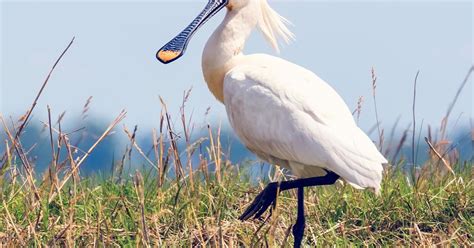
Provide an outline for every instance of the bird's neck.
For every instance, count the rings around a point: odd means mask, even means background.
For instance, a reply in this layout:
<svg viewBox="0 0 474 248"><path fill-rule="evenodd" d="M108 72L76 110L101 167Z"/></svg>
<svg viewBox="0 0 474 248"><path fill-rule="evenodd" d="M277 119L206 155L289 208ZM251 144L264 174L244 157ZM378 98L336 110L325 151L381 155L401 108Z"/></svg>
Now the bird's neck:
<svg viewBox="0 0 474 248"><path fill-rule="evenodd" d="M250 5L237 10L229 10L226 15L224 20L214 32L207 42L203 52L202 61L202 67L205 80L207 83L210 90L219 101L223 102L223 82L225 74L234 66L237 59L243 56L242 51L245 45L247 39L256 25L257 24L257 20L252 10L254 7L252 3Z"/></svg>

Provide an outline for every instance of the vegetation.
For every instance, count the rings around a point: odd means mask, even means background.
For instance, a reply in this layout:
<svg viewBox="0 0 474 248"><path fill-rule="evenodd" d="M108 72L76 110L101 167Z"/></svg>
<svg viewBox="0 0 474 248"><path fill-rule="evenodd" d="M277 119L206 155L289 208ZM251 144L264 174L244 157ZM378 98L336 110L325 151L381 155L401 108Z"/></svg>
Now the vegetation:
<svg viewBox="0 0 474 248"><path fill-rule="evenodd" d="M216 176L197 172L195 183L191 185L189 179L177 181L166 180L162 187L148 173L144 178L138 171L130 181L119 183L112 177L106 180L88 179L67 184L58 195L50 200L54 187L45 180L37 189L39 199L26 184L20 182L3 184L2 203L0 210L0 239L3 244L38 246L42 244L78 246L92 245L119 246L128 245L141 246L145 244L184 247L194 246L229 247L257 245L268 246L292 246L290 229L295 220L296 200L294 192L282 193L278 200L277 209L269 219L241 222L236 219L263 186L253 187L239 177L239 173L230 166L223 168L219 182ZM473 242L474 222L474 190L472 178L472 166L464 172L433 182L427 178L416 188L408 184L403 173L388 172L385 178L382 194L378 197L368 191L359 191L343 184L332 187L311 188L306 193L307 226L305 244L326 246L334 244L342 246L355 245L442 245L455 244L468 247Z"/></svg>
<svg viewBox="0 0 474 248"><path fill-rule="evenodd" d="M34 160L28 153L30 147L22 147L21 137L44 87L47 79L31 108L19 122L8 125L0 114L5 136L4 147L0 154L0 192L0 244L8 246L153 246L188 247L192 246L229 247L253 246L290 247L292 243L291 228L296 216L296 199L294 191L282 192L272 216L261 220L241 222L237 218L268 181L292 180L277 168L271 170L255 184L251 164L233 164L227 160L220 141L220 131L208 127L209 135L191 140L192 126L184 113L184 104L189 96L185 94L180 118L175 124L164 103L159 130L153 131L153 143L148 151L139 146L135 140L136 130L122 129L130 141L120 161L114 162L111 176L80 177L80 167L101 141L107 138L125 116L123 111L98 138L92 146L84 148L70 141L81 132L64 132L61 127L61 115L54 125L50 117L45 126L50 138L51 154L46 154L51 160L48 170L42 175L35 175ZM304 244L308 246L409 246L472 246L474 242L474 198L473 165L459 160L455 150L447 146L445 134L449 111L439 135L430 134L425 140L429 147L429 159L421 166L405 166L410 163L400 150L404 147L407 139L407 132L393 145L386 141L384 150L392 156L392 166L386 166L381 195L376 197L372 192L356 190L340 181L334 186L311 188L305 191L307 222ZM138 155L144 163L142 168L136 169L134 159ZM179 149L178 142L186 143L185 149ZM383 130L380 130L380 144L383 140ZM374 73L373 79L374 91L376 78Z"/></svg>

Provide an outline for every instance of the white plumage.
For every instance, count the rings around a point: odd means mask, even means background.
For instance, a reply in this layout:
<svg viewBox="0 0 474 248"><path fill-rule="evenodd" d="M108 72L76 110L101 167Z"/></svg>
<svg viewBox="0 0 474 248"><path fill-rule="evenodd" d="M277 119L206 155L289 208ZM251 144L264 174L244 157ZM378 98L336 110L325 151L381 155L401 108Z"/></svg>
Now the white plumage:
<svg viewBox="0 0 474 248"><path fill-rule="evenodd" d="M379 191L382 174L382 164L387 162L372 142L357 126L347 106L338 94L326 83L313 73L299 66L276 57L261 54L246 56L243 64L235 67L225 75L224 84L224 102L231 125L243 143L260 157L268 162L278 164L289 169L298 177L310 177L321 176L322 168L335 172L350 184L358 188L372 188Z"/></svg>

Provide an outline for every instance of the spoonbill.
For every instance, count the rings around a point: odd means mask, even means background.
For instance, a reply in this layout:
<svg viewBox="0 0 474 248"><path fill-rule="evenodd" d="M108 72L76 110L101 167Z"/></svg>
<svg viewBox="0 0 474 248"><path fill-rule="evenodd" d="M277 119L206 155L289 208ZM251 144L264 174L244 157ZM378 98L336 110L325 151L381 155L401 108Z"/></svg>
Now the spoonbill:
<svg viewBox="0 0 474 248"><path fill-rule="evenodd" d="M309 186L330 185L341 179L358 189L370 188L378 194L382 178L383 164L388 162L370 139L356 124L349 109L341 97L324 81L310 71L297 65L277 57L263 54L244 55L242 51L247 39L254 28L258 27L272 47L278 50L278 38L288 42L294 37L286 25L287 21L271 8L266 0L209 0L203 11L179 34L157 52L157 59L166 64L176 60L183 55L192 36L203 24L218 12L226 7L227 11L224 19L208 40L202 55L202 70L209 89L216 98L225 105L229 121L241 141L260 158L270 163L289 169L298 179L268 184L239 218L243 221L252 218L260 218L265 211L275 203L278 192L297 188L297 219L292 229L295 247L301 247L305 227L304 206L304 188Z"/></svg>

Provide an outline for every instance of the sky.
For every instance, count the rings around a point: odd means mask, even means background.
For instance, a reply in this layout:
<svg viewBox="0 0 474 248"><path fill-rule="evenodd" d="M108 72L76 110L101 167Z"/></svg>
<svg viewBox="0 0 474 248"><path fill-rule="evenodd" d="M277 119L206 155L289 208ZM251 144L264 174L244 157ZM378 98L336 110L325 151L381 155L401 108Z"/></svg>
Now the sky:
<svg viewBox="0 0 474 248"><path fill-rule="evenodd" d="M56 1L2 1L1 6L1 55L0 114L17 118L28 109L53 63L74 36L75 42L55 71L37 106L32 122L46 121L47 105L51 107L54 117L66 110L66 119L72 120L78 116L89 96L93 96L90 115L109 123L122 109L128 110L126 124L149 128L158 126L160 107L159 95L164 99L173 115L179 111L184 91L192 87L192 94L187 106L195 121L228 124L224 107L209 93L201 72L201 54L207 39L223 18L224 11L218 14L195 35L183 57L172 64L164 65L155 60L155 52L177 34L201 11L207 0L194 1ZM371 67L375 69L378 78L376 92L379 118L383 126L390 128L400 117L400 126L404 127L411 122L414 77L419 70L416 106L416 121L438 126L473 61L473 5L471 1L421 1L417 2L397 1L269 1L275 10L292 22L291 30L296 34L296 40L282 47L280 54L276 54L256 30L247 43L245 53L270 53L306 67L328 82L343 97L350 109L354 109L360 96L364 97L360 125L366 131L376 123L372 96ZM460 96L452 115L463 125L468 125L473 114L473 87L472 78ZM206 118L205 113L210 106L211 110Z"/></svg>

